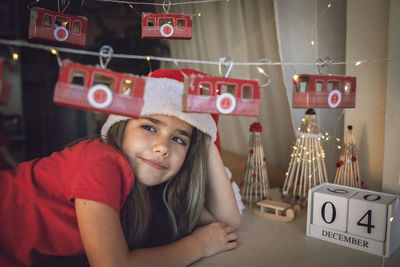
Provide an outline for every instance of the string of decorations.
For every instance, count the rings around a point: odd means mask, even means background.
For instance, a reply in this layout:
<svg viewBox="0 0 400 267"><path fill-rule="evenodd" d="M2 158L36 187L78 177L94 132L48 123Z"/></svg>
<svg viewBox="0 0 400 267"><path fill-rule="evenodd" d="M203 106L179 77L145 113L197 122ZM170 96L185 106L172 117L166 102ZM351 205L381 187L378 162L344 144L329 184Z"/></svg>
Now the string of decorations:
<svg viewBox="0 0 400 267"><path fill-rule="evenodd" d="M96 0L99 2L107 2L123 4L127 4L144 5L148 5L161 6L165 5L166 0L164 3L145 2L129 1L109 0ZM166 4L172 6L176 5L195 4L200 4L212 2L220 2L224 1L229 2L229 0L201 0L197 1L189 1L173 3L170 1L166 1L170 3Z"/></svg>
<svg viewBox="0 0 400 267"><path fill-rule="evenodd" d="M95 51L90 51L86 50L69 48L63 47L51 46L39 44L32 43L22 40L14 40L0 39L0 44L9 46L26 47L37 49L45 50L55 54L58 52L86 55L99 57L99 52ZM198 60L192 59L184 59L164 57L149 55L118 54L113 54L114 59L115 58L136 59L147 60L147 61L154 60L169 62L186 63L201 64L216 65L220 65L219 61ZM255 62L232 62L231 64L234 66L301 66L321 66L326 63L320 62L276 62L268 61L264 59L260 59L259 61ZM330 62L330 64L335 65L345 65L352 64L359 66L360 64L369 63L389 62L391 61L400 60L400 57L391 57L393 58L373 59L366 59L350 61Z"/></svg>

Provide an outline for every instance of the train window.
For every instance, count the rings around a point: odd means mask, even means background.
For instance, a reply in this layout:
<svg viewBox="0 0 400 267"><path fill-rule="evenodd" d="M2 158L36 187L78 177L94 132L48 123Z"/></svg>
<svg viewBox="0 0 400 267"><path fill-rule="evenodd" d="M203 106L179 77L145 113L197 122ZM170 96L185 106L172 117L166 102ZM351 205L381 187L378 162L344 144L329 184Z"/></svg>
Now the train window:
<svg viewBox="0 0 400 267"><path fill-rule="evenodd" d="M316 85L315 89L317 93L322 93L323 91L323 81L317 81L315 87Z"/></svg>
<svg viewBox="0 0 400 267"><path fill-rule="evenodd" d="M345 82L344 85L344 93L350 93L351 83L349 82Z"/></svg>
<svg viewBox="0 0 400 267"><path fill-rule="evenodd" d="M177 22L177 27L185 27L186 25L185 26L186 22L185 24L186 20L182 19L178 19Z"/></svg>
<svg viewBox="0 0 400 267"><path fill-rule="evenodd" d="M339 81L328 81L327 86L327 91L330 92L333 90L340 90L341 88L341 82Z"/></svg>
<svg viewBox="0 0 400 267"><path fill-rule="evenodd" d="M296 91L302 93L308 92L309 77L307 76L301 76L296 78Z"/></svg>
<svg viewBox="0 0 400 267"><path fill-rule="evenodd" d="M69 83L77 85L84 86L84 83L86 74L83 72L78 71L74 70L73 70L71 74L71 82Z"/></svg>
<svg viewBox="0 0 400 267"><path fill-rule="evenodd" d="M122 85L121 94L125 96L131 96L132 94L133 85L133 81L131 80L128 79L124 80Z"/></svg>
<svg viewBox="0 0 400 267"><path fill-rule="evenodd" d="M67 18L63 18L63 17L56 16L55 22L55 26L60 26L64 27L68 29L69 27L68 28L69 24L69 20Z"/></svg>
<svg viewBox="0 0 400 267"><path fill-rule="evenodd" d="M114 82L114 78L105 76L100 74L95 74L94 76L93 85L99 84L103 84L107 86L111 89L113 86Z"/></svg>
<svg viewBox="0 0 400 267"><path fill-rule="evenodd" d="M199 88L200 86L200 95L204 95L209 96L210 94L210 84L208 83L200 83Z"/></svg>
<svg viewBox="0 0 400 267"><path fill-rule="evenodd" d="M220 84L220 94L229 93L233 95L235 95L235 87L237 87L233 84Z"/></svg>
<svg viewBox="0 0 400 267"><path fill-rule="evenodd" d="M81 30L80 31L81 25L79 21L74 21L73 23L72 32L76 34L79 34Z"/></svg>
<svg viewBox="0 0 400 267"><path fill-rule="evenodd" d="M163 18L159 20L159 26L161 26L165 24L171 24L172 26L173 19L169 18Z"/></svg>
<svg viewBox="0 0 400 267"><path fill-rule="evenodd" d="M51 15L49 15L45 14L43 18L43 26L45 27L49 27L51 26L51 22L52 18Z"/></svg>
<svg viewBox="0 0 400 267"><path fill-rule="evenodd" d="M151 27L155 26L155 18L148 18L147 21L147 26Z"/></svg>
<svg viewBox="0 0 400 267"><path fill-rule="evenodd" d="M251 99L252 95L252 87L249 85L245 85L244 87L243 85L242 94L242 98Z"/></svg>

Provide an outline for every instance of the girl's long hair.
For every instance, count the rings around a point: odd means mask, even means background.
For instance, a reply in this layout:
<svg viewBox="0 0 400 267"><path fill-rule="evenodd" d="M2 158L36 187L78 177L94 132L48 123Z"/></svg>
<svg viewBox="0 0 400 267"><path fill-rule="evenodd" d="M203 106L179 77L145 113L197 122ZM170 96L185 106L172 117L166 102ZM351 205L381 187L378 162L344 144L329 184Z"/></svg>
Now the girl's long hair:
<svg viewBox="0 0 400 267"><path fill-rule="evenodd" d="M124 205L120 214L121 223L128 245L130 249L148 247L166 244L174 241L191 233L195 227L200 217L204 204L205 198L208 145L210 137L193 127L190 145L185 160L179 172L167 182L159 185L147 188L136 179L135 184ZM125 130L128 120L118 122L111 127L107 136L107 140L122 151L122 143ZM170 224L165 224L166 220Z"/></svg>

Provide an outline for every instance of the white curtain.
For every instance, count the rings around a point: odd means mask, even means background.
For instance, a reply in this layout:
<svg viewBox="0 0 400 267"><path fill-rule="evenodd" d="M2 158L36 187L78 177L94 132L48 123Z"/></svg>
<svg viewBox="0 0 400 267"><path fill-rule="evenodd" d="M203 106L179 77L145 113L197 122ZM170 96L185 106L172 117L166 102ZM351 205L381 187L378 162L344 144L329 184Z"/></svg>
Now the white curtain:
<svg viewBox="0 0 400 267"><path fill-rule="evenodd" d="M327 56L334 62L345 62L346 36L346 0L298 0L294 1L290 0L275 0L274 4L280 55L282 62L306 63L316 63L318 58L324 60ZM343 121L344 109L315 109L320 131L324 134L328 133L330 139L322 144L326 153L325 161L327 169L329 182L333 182L336 170L335 163L339 160L340 152L338 145L342 144L335 139L341 140L343 136ZM286 65L282 66L282 70L290 106L292 102L292 76L297 73L319 74L317 66L296 64L297 65ZM305 113L305 109L291 109L291 113L295 129L298 128ZM324 75L330 72L334 75L344 75L345 71L345 65L333 65L330 71L328 67L319 68Z"/></svg>
<svg viewBox="0 0 400 267"><path fill-rule="evenodd" d="M333 60L344 59L344 45L345 32L341 33L343 24L345 30L345 13L341 13L345 7L345 0L335 0L336 14L330 12L320 13L324 5L328 5L329 1L305 0L292 1L288 0L232 0L227 1L190 5L171 6L170 13L193 14L193 38L189 40L168 40L171 51L171 57L175 58L217 61L222 57L231 57L234 62L256 62L260 59L265 58L274 62L315 62L321 53L323 57L328 56ZM249 127L252 122L258 121L263 125L262 142L267 159L267 164L285 170L288 166L291 150L295 140L295 130L304 114L304 110L292 110L291 105L291 76L296 73L317 73L316 67L307 67L301 66L283 67L276 65L263 68L271 79L271 85L262 88L261 113L258 118L230 116L221 116L219 126L222 149L244 155L248 154ZM317 112L322 127L331 133L334 127L337 133L342 134L343 126L336 122L342 111L321 111ZM257 70L256 66L234 66L229 77L259 79L262 84L266 80ZM179 68L191 68L215 75L219 75L218 66L188 63L180 63ZM331 30L332 24L326 22L328 16L330 22L334 22L338 15L340 20ZM331 159L331 166L335 163L338 157L335 149L330 149L336 153ZM173 64L164 62L162 67L169 68L178 68ZM330 32L326 40L322 38L320 32ZM310 40L317 37L314 46L310 46ZM344 36L337 39L331 35L341 34ZM338 73L335 66L335 74L343 74L344 67ZM329 152L329 146L325 151Z"/></svg>

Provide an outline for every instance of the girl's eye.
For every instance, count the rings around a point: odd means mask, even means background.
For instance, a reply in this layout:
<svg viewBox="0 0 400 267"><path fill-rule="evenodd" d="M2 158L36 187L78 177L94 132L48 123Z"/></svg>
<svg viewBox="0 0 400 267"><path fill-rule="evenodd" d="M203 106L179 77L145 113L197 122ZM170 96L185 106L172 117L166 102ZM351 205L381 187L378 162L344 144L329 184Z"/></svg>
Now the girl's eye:
<svg viewBox="0 0 400 267"><path fill-rule="evenodd" d="M156 130L153 126L147 125L143 125L142 128L148 131L152 132L156 132Z"/></svg>
<svg viewBox="0 0 400 267"><path fill-rule="evenodd" d="M186 142L181 138L177 137L173 137L173 140L179 144L186 145Z"/></svg>

